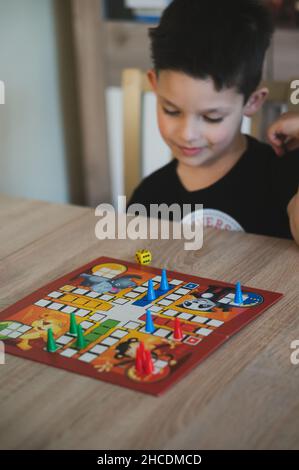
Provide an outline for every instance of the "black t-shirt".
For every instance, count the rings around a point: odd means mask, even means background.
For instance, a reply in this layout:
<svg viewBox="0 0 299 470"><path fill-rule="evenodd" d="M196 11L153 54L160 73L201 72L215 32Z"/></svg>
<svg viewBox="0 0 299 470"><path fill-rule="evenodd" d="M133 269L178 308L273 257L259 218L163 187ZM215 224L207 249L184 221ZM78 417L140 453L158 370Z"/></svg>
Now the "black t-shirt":
<svg viewBox="0 0 299 470"><path fill-rule="evenodd" d="M291 238L287 209L287 205L298 189L299 175L299 150L289 152L282 157L277 157L271 146L257 140L250 136L246 136L248 141L247 149L233 168L219 180L207 188L189 192L182 184L177 174L177 160L175 159L143 180L133 193L129 205L136 203L142 204L146 207L148 216L150 215L150 204L165 204L170 205L177 202L182 208L182 204L190 204L192 208L197 204L203 204L204 212L204 224L221 228L242 229L247 232L287 238Z"/></svg>

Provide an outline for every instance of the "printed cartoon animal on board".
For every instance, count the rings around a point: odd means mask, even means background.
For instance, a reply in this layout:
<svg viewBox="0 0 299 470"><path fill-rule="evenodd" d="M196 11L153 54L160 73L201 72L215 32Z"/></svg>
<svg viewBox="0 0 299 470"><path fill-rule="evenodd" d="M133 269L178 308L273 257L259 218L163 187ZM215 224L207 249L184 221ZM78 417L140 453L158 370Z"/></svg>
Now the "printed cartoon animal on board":
<svg viewBox="0 0 299 470"><path fill-rule="evenodd" d="M105 278L107 277L83 273L79 276L85 278L81 285L89 287L94 291L98 293L103 294L107 292L110 292L114 294L118 293L121 289L132 288L138 284L133 280L133 278L137 279L141 279L141 276L133 274L128 275L124 275L114 279Z"/></svg>

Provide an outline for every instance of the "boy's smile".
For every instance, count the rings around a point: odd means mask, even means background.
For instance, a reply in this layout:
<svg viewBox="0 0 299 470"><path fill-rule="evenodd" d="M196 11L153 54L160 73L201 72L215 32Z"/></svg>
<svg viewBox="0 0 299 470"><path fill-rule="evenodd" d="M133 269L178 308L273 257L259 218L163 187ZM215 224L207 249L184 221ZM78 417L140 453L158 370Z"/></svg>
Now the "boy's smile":
<svg viewBox="0 0 299 470"><path fill-rule="evenodd" d="M233 153L239 147L244 138L240 132L243 115L243 95L239 93L233 88L226 89L219 91L215 90L213 81L209 77L205 80L193 78L182 72L167 70L161 70L158 80L154 71L149 71L148 75L157 96L157 104L158 124L162 137L171 150L174 157L178 160L180 165L195 167L210 166L219 159Z"/></svg>

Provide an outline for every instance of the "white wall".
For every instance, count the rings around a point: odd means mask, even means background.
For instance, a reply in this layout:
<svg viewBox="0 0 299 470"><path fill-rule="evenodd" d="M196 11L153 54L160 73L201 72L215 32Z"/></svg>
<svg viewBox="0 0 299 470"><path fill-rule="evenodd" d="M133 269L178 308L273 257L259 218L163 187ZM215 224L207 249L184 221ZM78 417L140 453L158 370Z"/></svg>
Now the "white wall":
<svg viewBox="0 0 299 470"><path fill-rule="evenodd" d="M112 196L113 204L117 205L117 197L124 194L123 165L123 144L122 121L122 90L118 87L108 87L106 95L108 138L110 169L112 184ZM154 94L149 92L145 94L144 101L143 123L142 127L143 131L143 136L141 156L142 162L142 177L145 177L157 169L163 166L170 161L170 152L160 135L157 124L155 106L155 98Z"/></svg>
<svg viewBox="0 0 299 470"><path fill-rule="evenodd" d="M6 104L0 106L0 192L7 194L54 201L65 202L69 200L69 194L67 177L61 103L59 92L58 61L55 34L54 2L50 0L0 0L0 80L4 80Z"/></svg>

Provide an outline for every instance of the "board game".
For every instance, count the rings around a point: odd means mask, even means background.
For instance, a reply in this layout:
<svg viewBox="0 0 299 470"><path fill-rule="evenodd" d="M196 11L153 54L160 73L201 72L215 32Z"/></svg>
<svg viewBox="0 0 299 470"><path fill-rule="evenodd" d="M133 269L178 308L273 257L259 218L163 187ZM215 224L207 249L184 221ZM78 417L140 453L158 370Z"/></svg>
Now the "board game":
<svg viewBox="0 0 299 470"><path fill-rule="evenodd" d="M4 341L6 352L25 358L146 393L160 395L238 331L261 314L280 298L283 294L242 286L242 303L235 303L235 285L227 283L167 270L167 287L161 288L161 269L106 257L101 257L84 266L48 284L0 313L0 340ZM136 368L136 351L141 342L150 353L153 365L152 373L142 374ZM78 347L76 336L70 332L70 318L72 314L84 335L84 346ZM50 327L57 346L55 352L48 352L47 341ZM178 341L174 336L174 324L180 321L182 336ZM146 331L146 314L149 310L152 316L151 334ZM154 300L148 300L149 280L154 290Z"/></svg>

